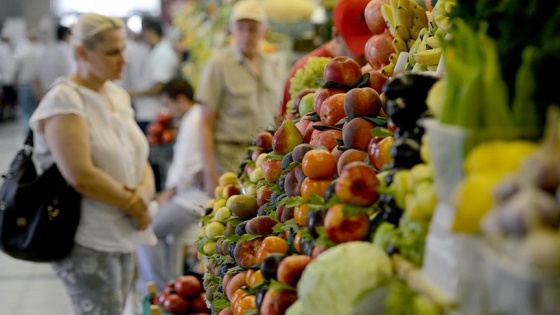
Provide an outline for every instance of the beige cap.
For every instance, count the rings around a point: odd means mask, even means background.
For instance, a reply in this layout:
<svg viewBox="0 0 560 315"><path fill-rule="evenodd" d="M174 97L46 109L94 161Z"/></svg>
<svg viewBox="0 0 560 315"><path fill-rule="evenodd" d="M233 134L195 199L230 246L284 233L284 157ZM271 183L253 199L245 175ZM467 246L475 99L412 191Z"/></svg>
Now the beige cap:
<svg viewBox="0 0 560 315"><path fill-rule="evenodd" d="M230 18L230 22L235 22L239 20L246 19L257 21L263 23L267 22L267 17L265 9L261 1L255 0L240 0L234 4Z"/></svg>

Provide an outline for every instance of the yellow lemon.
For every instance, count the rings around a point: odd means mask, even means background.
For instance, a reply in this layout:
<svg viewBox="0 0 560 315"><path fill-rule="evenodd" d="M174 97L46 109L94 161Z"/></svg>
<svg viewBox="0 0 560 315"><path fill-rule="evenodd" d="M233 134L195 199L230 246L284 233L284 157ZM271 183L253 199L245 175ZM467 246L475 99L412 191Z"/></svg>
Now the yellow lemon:
<svg viewBox="0 0 560 315"><path fill-rule="evenodd" d="M499 182L504 178L505 174L501 172L489 172L487 173L476 173L468 175L458 186L453 192L452 203L456 211L452 226L452 231L464 233L475 234L479 232L479 226L481 221L487 213L491 210L494 201L492 194L494 189Z"/></svg>
<svg viewBox="0 0 560 315"><path fill-rule="evenodd" d="M525 158L526 158L536 150L537 144L532 142L519 140L511 141L496 140L482 143L471 150L466 157L464 164L464 169L466 174L471 174L477 172L486 172L490 171L507 172L513 172L517 170Z"/></svg>

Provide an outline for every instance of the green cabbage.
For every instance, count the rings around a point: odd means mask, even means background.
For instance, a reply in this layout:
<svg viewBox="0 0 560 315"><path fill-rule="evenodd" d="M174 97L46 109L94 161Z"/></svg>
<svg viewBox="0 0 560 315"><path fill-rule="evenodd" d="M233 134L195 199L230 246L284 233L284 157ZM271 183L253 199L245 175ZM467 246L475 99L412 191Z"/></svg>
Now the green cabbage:
<svg viewBox="0 0 560 315"><path fill-rule="evenodd" d="M383 250L369 242L348 242L333 247L319 256L306 267L298 284L298 295L306 314L337 315L352 314L353 309L363 297L385 283L392 275L392 270L390 260Z"/></svg>

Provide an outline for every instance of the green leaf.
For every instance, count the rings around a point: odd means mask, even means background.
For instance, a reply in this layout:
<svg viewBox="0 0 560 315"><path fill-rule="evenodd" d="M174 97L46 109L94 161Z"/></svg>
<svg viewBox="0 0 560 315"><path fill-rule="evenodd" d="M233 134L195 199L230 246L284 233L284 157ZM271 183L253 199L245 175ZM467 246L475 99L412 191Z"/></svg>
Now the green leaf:
<svg viewBox="0 0 560 315"><path fill-rule="evenodd" d="M339 197L335 194L333 194L333 195L324 207L327 208L329 208L337 204L341 203Z"/></svg>
<svg viewBox="0 0 560 315"><path fill-rule="evenodd" d="M345 117L340 120L340 121L335 124L336 125L342 125L351 120L348 116Z"/></svg>
<svg viewBox="0 0 560 315"><path fill-rule="evenodd" d="M332 129L342 131L342 128L337 127L333 126L321 125L313 125L313 128L316 130L321 131L328 130Z"/></svg>
<svg viewBox="0 0 560 315"><path fill-rule="evenodd" d="M302 164L299 162L291 162L286 169L283 170L283 174L285 174L289 173L292 169L296 167L296 166Z"/></svg>
<svg viewBox="0 0 560 315"><path fill-rule="evenodd" d="M283 231L284 223L279 222L279 223L276 224L273 228L273 232L274 234L278 234L282 232Z"/></svg>
<svg viewBox="0 0 560 315"><path fill-rule="evenodd" d="M369 84L370 74L371 73L367 72L363 74L361 80L356 84L355 88L367 87Z"/></svg>
<svg viewBox="0 0 560 315"><path fill-rule="evenodd" d="M309 203L311 205L319 205L324 206L324 198L315 193L312 193L310 198Z"/></svg>
<svg viewBox="0 0 560 315"><path fill-rule="evenodd" d="M281 161L284 157L284 155L282 154L270 153L266 155L266 160L277 161Z"/></svg>
<svg viewBox="0 0 560 315"><path fill-rule="evenodd" d="M226 236L226 238L228 242L229 243L233 242L234 243L238 242L240 237L241 236L234 234Z"/></svg>
<svg viewBox="0 0 560 315"><path fill-rule="evenodd" d="M347 204L343 204L343 213L346 215L351 216L363 213L365 214L369 214L373 212L373 208L372 206L368 207L361 207Z"/></svg>
<svg viewBox="0 0 560 315"><path fill-rule="evenodd" d="M223 298L216 298L216 296L215 295L214 299L211 304L211 308L214 312L218 312L230 306L230 302L225 298L225 294Z"/></svg>
<svg viewBox="0 0 560 315"><path fill-rule="evenodd" d="M225 273L228 274L233 275L246 271L244 268L237 266L232 268L231 268Z"/></svg>
<svg viewBox="0 0 560 315"><path fill-rule="evenodd" d="M387 123L387 118L379 116L377 117L367 117L365 116L361 118L363 118L369 121L378 126L385 126Z"/></svg>
<svg viewBox="0 0 560 315"><path fill-rule="evenodd" d="M318 113L317 113L313 111L313 112L306 114L308 115L306 119L307 120L312 121L310 122L315 122L320 121L320 117L319 117Z"/></svg>
<svg viewBox="0 0 560 315"><path fill-rule="evenodd" d="M370 131L370 132L373 137L384 138L395 135L389 129L382 127L375 127L375 128Z"/></svg>
<svg viewBox="0 0 560 315"><path fill-rule="evenodd" d="M325 230L324 226L318 226L320 227L316 227L316 231L319 235L315 242L315 246L325 246L329 248L336 246L337 244L331 240L330 239L326 233Z"/></svg>
<svg viewBox="0 0 560 315"><path fill-rule="evenodd" d="M284 198L279 202L278 203L279 207L280 205L284 205L286 207L296 207L301 205L305 203L305 199L302 198L304 197L298 196L291 196L293 197L288 197Z"/></svg>
<svg viewBox="0 0 560 315"><path fill-rule="evenodd" d="M269 288L272 288L278 291L282 291L287 290L296 292L297 290L296 288L289 285L288 284L279 282L273 279L270 280Z"/></svg>

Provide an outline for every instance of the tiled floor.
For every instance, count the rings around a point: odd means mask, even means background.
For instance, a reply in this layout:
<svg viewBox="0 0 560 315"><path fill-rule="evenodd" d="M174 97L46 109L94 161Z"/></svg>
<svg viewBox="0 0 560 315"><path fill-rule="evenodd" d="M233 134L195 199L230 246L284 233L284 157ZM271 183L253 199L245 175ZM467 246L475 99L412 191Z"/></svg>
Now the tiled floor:
<svg viewBox="0 0 560 315"><path fill-rule="evenodd" d="M56 277L48 264L30 263L13 259L0 251L0 315L69 315L73 314L70 302L61 281ZM0 173L5 173L16 151L24 140L24 133L20 124L16 120L6 122L0 122ZM132 303L128 303L124 315L133 315Z"/></svg>

